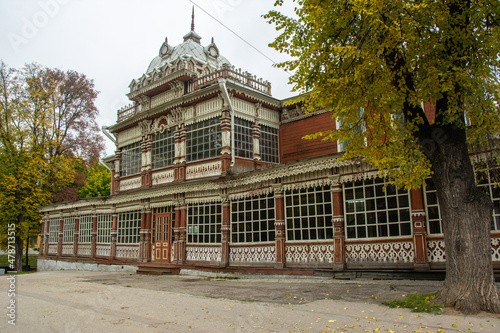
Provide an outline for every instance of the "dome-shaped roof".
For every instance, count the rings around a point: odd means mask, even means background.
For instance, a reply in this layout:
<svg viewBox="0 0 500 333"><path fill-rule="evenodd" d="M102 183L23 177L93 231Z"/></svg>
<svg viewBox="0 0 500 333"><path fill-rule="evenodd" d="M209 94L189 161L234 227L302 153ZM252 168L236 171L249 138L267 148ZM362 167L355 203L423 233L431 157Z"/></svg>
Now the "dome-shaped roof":
<svg viewBox="0 0 500 333"><path fill-rule="evenodd" d="M224 57L219 54L219 51L212 38L211 43L205 47L200 44L201 37L194 31L194 5L193 8L191 30L184 37L184 42L174 47L168 44L167 37L160 48L159 55L152 60L145 74L147 74L160 67L168 63L173 64L180 58L185 59L193 58L198 61L208 65L216 69L220 69L225 64L230 65L230 62Z"/></svg>
<svg viewBox="0 0 500 333"><path fill-rule="evenodd" d="M167 63L175 63L179 58L184 59L193 58L198 61L207 64L216 69L220 69L224 63L230 65L230 62L224 57L220 55L217 46L213 42L205 47L198 43L195 38L187 38L184 42L174 47L170 46L166 41L160 49L160 54L152 60L147 70L146 75L155 69L161 67Z"/></svg>

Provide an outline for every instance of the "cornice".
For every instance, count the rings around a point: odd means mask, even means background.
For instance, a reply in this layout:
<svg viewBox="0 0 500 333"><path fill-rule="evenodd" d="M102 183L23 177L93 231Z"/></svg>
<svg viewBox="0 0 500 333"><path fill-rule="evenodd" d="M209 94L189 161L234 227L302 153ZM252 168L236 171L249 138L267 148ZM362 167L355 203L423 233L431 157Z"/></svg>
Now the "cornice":
<svg viewBox="0 0 500 333"><path fill-rule="evenodd" d="M166 84L174 80L184 76L195 77L196 73L187 69L182 69L170 74L139 89L127 94L128 99L132 99L149 91L156 88ZM142 78L142 77L134 81L139 82Z"/></svg>

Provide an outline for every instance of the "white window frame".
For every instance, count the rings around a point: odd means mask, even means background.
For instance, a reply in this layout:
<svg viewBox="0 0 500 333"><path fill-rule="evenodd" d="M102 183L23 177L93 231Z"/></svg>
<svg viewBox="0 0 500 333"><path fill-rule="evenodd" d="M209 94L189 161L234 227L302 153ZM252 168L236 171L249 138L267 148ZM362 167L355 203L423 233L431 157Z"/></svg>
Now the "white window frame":
<svg viewBox="0 0 500 333"><path fill-rule="evenodd" d="M174 136L173 129L170 129L163 132L158 132L153 134L152 147L152 169L157 169L170 166L173 164L175 152L175 141Z"/></svg>
<svg viewBox="0 0 500 333"><path fill-rule="evenodd" d="M279 130L275 128L264 125L260 125L259 149L260 157L263 162L275 163L279 163Z"/></svg>
<svg viewBox="0 0 500 333"><path fill-rule="evenodd" d="M79 230L79 243L91 243L92 241L93 218L91 214L80 215Z"/></svg>
<svg viewBox="0 0 500 333"><path fill-rule="evenodd" d="M140 173L142 165L142 153L141 142L137 142L130 144L121 148L121 161L120 165L121 169L121 176L123 177L128 176L134 174Z"/></svg>
<svg viewBox="0 0 500 333"><path fill-rule="evenodd" d="M322 186L318 187L310 187L301 189L289 190L285 192L285 219L286 237L287 241L308 241L327 240L333 238L333 226L332 219L333 215L332 196L330 186Z"/></svg>
<svg viewBox="0 0 500 333"><path fill-rule="evenodd" d="M142 215L140 210L134 210L136 211L131 211L119 213L118 217L117 232L117 244L139 244L140 238L140 232Z"/></svg>
<svg viewBox="0 0 500 333"><path fill-rule="evenodd" d="M221 230L222 226L222 205L219 203L201 203L197 204L189 204L187 210L187 243L194 244L221 244L222 240L222 234Z"/></svg>
<svg viewBox="0 0 500 333"><path fill-rule="evenodd" d="M60 225L61 221L60 218L53 218L49 220L49 236L48 243L58 243L59 239L59 235Z"/></svg>
<svg viewBox="0 0 500 333"><path fill-rule="evenodd" d="M72 243L74 242L74 238L76 222L76 216L71 216L69 217L64 217L63 221L63 243Z"/></svg>
<svg viewBox="0 0 500 333"><path fill-rule="evenodd" d="M275 202L273 195L263 195L261 196L249 197L237 200L231 202L231 243L250 243L275 242Z"/></svg>
<svg viewBox="0 0 500 333"><path fill-rule="evenodd" d="M97 227L97 238L96 242L99 244L110 244L111 242L111 233L113 218L112 219L112 214L100 214L99 216L98 214Z"/></svg>

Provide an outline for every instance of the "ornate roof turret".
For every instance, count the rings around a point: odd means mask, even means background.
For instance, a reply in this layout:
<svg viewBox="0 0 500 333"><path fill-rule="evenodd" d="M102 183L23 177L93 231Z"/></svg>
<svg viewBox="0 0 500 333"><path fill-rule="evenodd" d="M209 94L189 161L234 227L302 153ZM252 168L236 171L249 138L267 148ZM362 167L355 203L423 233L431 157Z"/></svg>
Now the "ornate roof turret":
<svg viewBox="0 0 500 333"><path fill-rule="evenodd" d="M159 55L152 60L146 72L147 75L155 69L163 66L168 63L173 65L179 58L185 60L191 58L200 63L205 64L211 67L215 70L221 69L223 65L230 65L230 62L224 57L219 54L219 50L212 38L212 42L207 46L202 46L200 41L202 37L197 34L194 30L194 6L193 8L192 15L191 30L184 37L184 42L174 47L167 43L167 37L160 48Z"/></svg>

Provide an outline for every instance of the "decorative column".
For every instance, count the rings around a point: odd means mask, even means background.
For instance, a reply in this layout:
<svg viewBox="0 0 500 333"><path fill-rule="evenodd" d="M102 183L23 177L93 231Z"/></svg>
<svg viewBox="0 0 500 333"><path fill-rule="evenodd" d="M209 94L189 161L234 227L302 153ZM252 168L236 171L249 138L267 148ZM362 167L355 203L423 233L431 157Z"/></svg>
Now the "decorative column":
<svg viewBox="0 0 500 333"><path fill-rule="evenodd" d="M149 202L145 202L142 208L141 220L140 237L140 261L147 262L151 261L151 210Z"/></svg>
<svg viewBox="0 0 500 333"><path fill-rule="evenodd" d="M142 153L141 162L141 186L144 188L151 187L152 183L152 145L151 134L146 135L141 143L141 149Z"/></svg>
<svg viewBox="0 0 500 333"><path fill-rule="evenodd" d="M221 229L222 235L221 240L222 238L221 251L221 260L220 267L229 267L229 257L230 249L229 245L230 241L230 203L228 199L227 194L223 194L222 197L222 224Z"/></svg>
<svg viewBox="0 0 500 333"><path fill-rule="evenodd" d="M334 249L334 256L333 271L343 271L345 268L345 239L344 216L343 207L342 186L339 181L340 179L340 174L336 174L330 177L332 183L331 189L332 197L332 204L333 216L332 221L334 229L333 243Z"/></svg>
<svg viewBox="0 0 500 333"><path fill-rule="evenodd" d="M222 170L223 174L226 174L230 167L231 157L231 120L229 108L226 104L223 107L221 118L221 143L222 147L221 152L221 156L223 163L223 168Z"/></svg>
<svg viewBox="0 0 500 333"><path fill-rule="evenodd" d="M64 222L64 218L62 212L61 213L61 217L59 229L58 238L57 254L56 259L58 259L61 255L62 257L62 248L63 238Z"/></svg>
<svg viewBox="0 0 500 333"><path fill-rule="evenodd" d="M92 217L92 222L91 241L91 254L90 258L95 260L96 254L97 239L98 229L98 216L95 207L93 208Z"/></svg>
<svg viewBox="0 0 500 333"><path fill-rule="evenodd" d="M425 213L423 199L423 192L421 188L419 189L415 189L410 191L411 201L411 217L413 225L414 248L415 254L414 270L419 271L428 271L430 267L427 256L427 238L425 218Z"/></svg>
<svg viewBox="0 0 500 333"><path fill-rule="evenodd" d="M275 268L284 268L286 265L286 247L285 224L285 215L284 198L282 186L281 184L273 184L274 191L275 207L275 237L276 255L276 259Z"/></svg>
<svg viewBox="0 0 500 333"><path fill-rule="evenodd" d="M120 180L121 166L120 168L122 155L121 149L117 149L115 152L115 166L114 171L112 174L113 177L111 187L112 185L112 193L110 194L115 194L120 192Z"/></svg>
<svg viewBox="0 0 500 333"><path fill-rule="evenodd" d="M260 126L257 118L255 120L252 126L253 142L253 149L254 161L259 162L261 161L260 152Z"/></svg>
<svg viewBox="0 0 500 333"><path fill-rule="evenodd" d="M179 227L179 235L177 251L178 264L186 264L186 257L187 225L187 207L184 199L182 199L177 202L178 208L176 205L176 211L178 212L176 215L176 223Z"/></svg>
<svg viewBox="0 0 500 333"><path fill-rule="evenodd" d="M75 258L78 256L78 252L79 236L80 220L80 216L77 216L75 219L74 239L73 248L73 253L72 257Z"/></svg>
<svg viewBox="0 0 500 333"><path fill-rule="evenodd" d="M45 252L44 250L45 244L45 227L47 223L47 220L45 215L42 215L41 230L40 234L39 253L40 256L43 256Z"/></svg>
<svg viewBox="0 0 500 333"><path fill-rule="evenodd" d="M186 158L186 132L185 123L180 123L174 133L175 156L174 161L175 171L174 178L176 182L182 182L185 180Z"/></svg>
<svg viewBox="0 0 500 333"><path fill-rule="evenodd" d="M45 234L43 246L44 249L43 252L44 255L48 255L49 239L49 237L50 233L49 233L51 221L50 223L50 215L46 217L45 225L45 229L43 231Z"/></svg>
<svg viewBox="0 0 500 333"><path fill-rule="evenodd" d="M174 234L174 250L173 248L174 254L173 263L180 263L180 254L179 256L180 250L179 251L180 245L180 225L181 207L179 204L175 204L174 208L175 214L175 221L173 230Z"/></svg>
<svg viewBox="0 0 500 333"><path fill-rule="evenodd" d="M117 234L118 214L115 209L113 209L112 214L112 226L110 234L111 236L111 242L110 259L114 259L116 258L116 254Z"/></svg>

